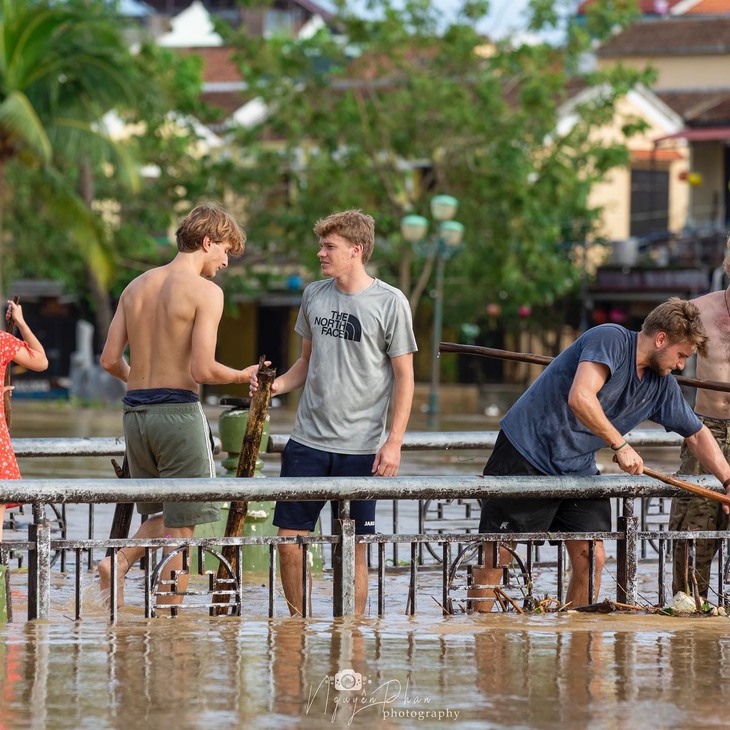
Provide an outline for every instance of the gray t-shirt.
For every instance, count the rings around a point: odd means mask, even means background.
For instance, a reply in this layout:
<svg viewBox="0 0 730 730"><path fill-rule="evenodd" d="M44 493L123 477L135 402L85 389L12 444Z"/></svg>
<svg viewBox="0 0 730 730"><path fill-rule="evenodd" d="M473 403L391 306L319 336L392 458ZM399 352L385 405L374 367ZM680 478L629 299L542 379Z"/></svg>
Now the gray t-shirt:
<svg viewBox="0 0 730 730"><path fill-rule="evenodd" d="M300 401L291 435L296 441L316 449L345 454L374 454L382 444L394 378L390 359L417 351L408 301L401 291L377 279L366 289L353 295L337 291L335 280L331 278L310 284L304 291L295 331L305 339L312 339L312 351L307 378Z"/></svg>
<svg viewBox="0 0 730 730"><path fill-rule="evenodd" d="M703 426L685 400L676 379L670 376L663 377L650 369L645 370L641 379L637 376L636 363L637 334L613 323L591 328L557 357L512 407L500 423L508 439L527 461L545 474L556 475L566 474L585 475L596 474L595 451L606 446L605 442L579 421L568 404L568 395L579 363L583 361L601 363L609 367L609 377L597 395L605 416L623 435L645 420L651 420L685 437L695 434Z"/></svg>

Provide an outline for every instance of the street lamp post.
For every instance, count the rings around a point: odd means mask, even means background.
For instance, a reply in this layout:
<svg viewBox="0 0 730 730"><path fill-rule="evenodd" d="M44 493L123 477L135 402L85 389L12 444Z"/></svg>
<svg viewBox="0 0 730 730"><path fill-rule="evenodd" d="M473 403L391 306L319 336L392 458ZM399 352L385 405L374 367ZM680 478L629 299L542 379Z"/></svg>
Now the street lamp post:
<svg viewBox="0 0 730 730"><path fill-rule="evenodd" d="M458 199L447 195L437 195L431 201L431 215L438 225L437 233L432 251L436 260L436 282L434 310L431 379L428 407L429 424L435 427L439 410L439 396L440 374L439 346L442 334L443 306L443 290L445 262L455 254L460 247L465 227L461 223L451 220L458 209ZM415 244L425 239L430 221L422 216L410 215L404 217L401 224L401 230L404 237L410 244Z"/></svg>

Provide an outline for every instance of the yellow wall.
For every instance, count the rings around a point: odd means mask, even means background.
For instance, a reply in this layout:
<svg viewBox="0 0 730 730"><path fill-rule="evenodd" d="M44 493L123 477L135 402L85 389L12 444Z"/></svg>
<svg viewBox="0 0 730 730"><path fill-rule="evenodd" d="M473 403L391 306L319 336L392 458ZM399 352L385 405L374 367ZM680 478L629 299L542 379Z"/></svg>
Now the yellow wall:
<svg viewBox="0 0 730 730"><path fill-rule="evenodd" d="M653 90L674 89L727 88L730 71L730 55L704 55L698 56L682 55L667 57L623 57L619 59L598 59L598 68L604 68L619 63L627 67L642 70L649 68L653 69L656 74L656 81L652 86Z"/></svg>
<svg viewBox="0 0 730 730"><path fill-rule="evenodd" d="M654 149L654 141L671 132L642 107L641 97L636 97L637 103L633 103L630 96L620 101L612 123L596 131L596 140L605 144L618 142L626 144L630 153L634 152L642 159L632 161L631 166L613 170L603 183L594 186L589 199L590 204L603 209L598 235L609 240L622 240L629 237L630 219L631 169L651 169L652 161L643 158ZM654 161L655 170L669 170L669 228L677 232L684 226L687 218L689 198L688 184L679 178L680 171L689 169L689 150L683 139L662 144L662 149L672 150L681 156L681 160L666 162ZM621 131L623 126L629 119L641 119L648 124L646 131L627 140Z"/></svg>
<svg viewBox="0 0 730 730"><path fill-rule="evenodd" d="M703 142L693 144L691 170L703 176L701 185L691 187L691 193L692 197L690 210L691 222L695 224L703 224L712 223L723 225L725 220L724 199L724 142Z"/></svg>

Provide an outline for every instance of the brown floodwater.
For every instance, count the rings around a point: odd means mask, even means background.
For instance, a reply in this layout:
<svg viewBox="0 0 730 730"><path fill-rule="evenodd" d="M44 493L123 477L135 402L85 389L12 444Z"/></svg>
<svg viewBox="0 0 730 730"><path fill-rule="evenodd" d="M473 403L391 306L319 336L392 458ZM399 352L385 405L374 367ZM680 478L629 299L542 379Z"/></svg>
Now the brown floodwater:
<svg viewBox="0 0 730 730"><path fill-rule="evenodd" d="M730 648L726 619L690 619L620 616L550 615L524 618L497 614L480 618L308 619L160 619L124 618L114 626L90 619L79 623L14 623L0 628L0 728L98 729L103 728L320 728L345 726L387 728L630 728L726 727L730 698L728 659Z"/></svg>
<svg viewBox="0 0 730 730"><path fill-rule="evenodd" d="M266 618L265 590L250 576L243 618L195 616L144 619L138 575L128 580L127 603L112 626L98 597L92 573L84 578L84 620L72 621L72 580L54 583L54 604L69 607L49 622L25 622L22 591L16 586L16 620L0 627L0 730L47 728L51 730L173 728L177 730L220 728L484 728L547 729L727 727L730 704L730 625L727 618L682 618L651 615L581 614L441 616L438 576L424 575L417 617L406 617L396 575L394 591L388 593L388 618L332 619L327 578L318 578L314 594L314 619ZM31 403L18 399L14 405L14 437L111 436L120 434L121 415L117 409L76 409L62 405ZM404 456L402 473L480 473L486 455L467 452L448 454L413 452ZM23 459L23 476L112 475L109 459ZM443 430L495 429L494 421L475 417L444 419ZM292 421L290 412L273 410L271 431L286 433ZM677 455L663 450L651 462L670 471ZM276 475L276 457L266 457L265 473ZM108 529L108 513L96 517L100 534ZM213 427L221 409L208 409ZM428 600L429 580L433 581L433 602ZM413 430L426 430L416 419Z"/></svg>

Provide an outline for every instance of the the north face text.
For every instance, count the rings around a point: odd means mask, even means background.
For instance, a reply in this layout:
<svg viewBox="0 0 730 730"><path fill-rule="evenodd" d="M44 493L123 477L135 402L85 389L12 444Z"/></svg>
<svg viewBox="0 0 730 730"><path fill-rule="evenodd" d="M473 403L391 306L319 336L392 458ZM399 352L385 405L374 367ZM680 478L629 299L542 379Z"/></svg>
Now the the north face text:
<svg viewBox="0 0 730 730"><path fill-rule="evenodd" d="M314 326L321 326L321 334L333 337L359 342L362 334L362 327L358 319L353 315L336 311L332 311L330 317L315 317L314 322Z"/></svg>

